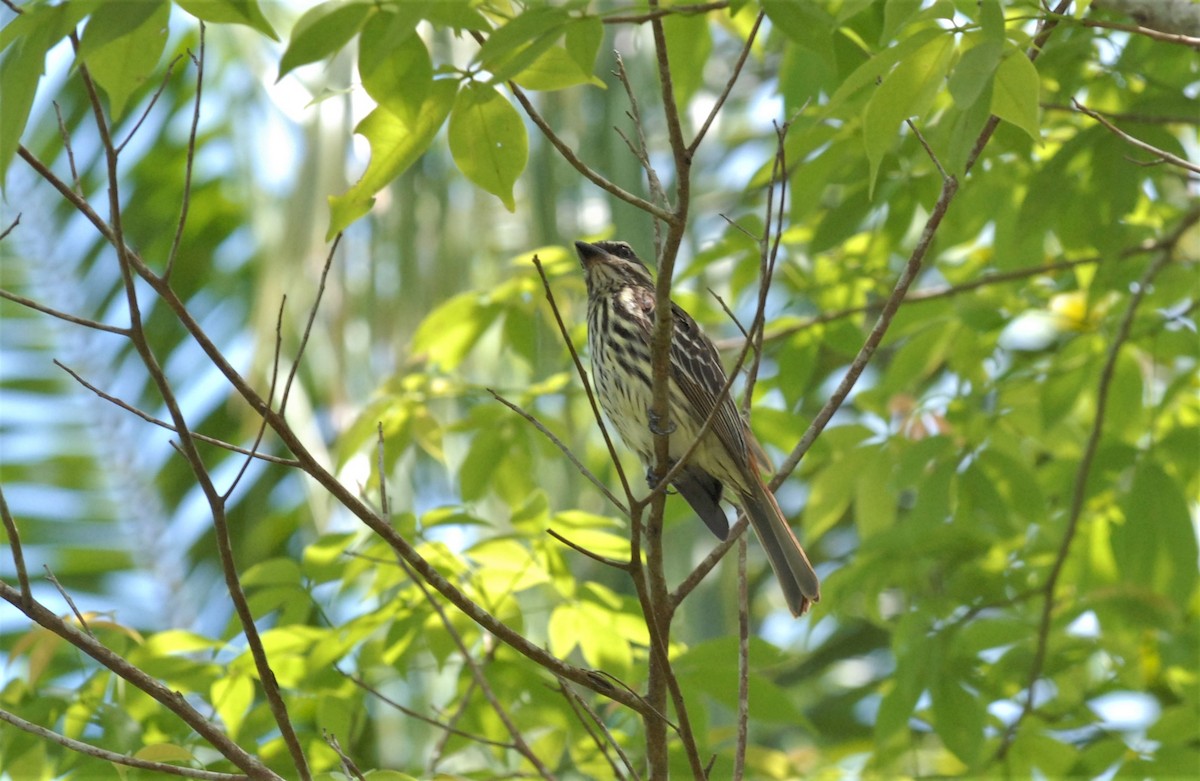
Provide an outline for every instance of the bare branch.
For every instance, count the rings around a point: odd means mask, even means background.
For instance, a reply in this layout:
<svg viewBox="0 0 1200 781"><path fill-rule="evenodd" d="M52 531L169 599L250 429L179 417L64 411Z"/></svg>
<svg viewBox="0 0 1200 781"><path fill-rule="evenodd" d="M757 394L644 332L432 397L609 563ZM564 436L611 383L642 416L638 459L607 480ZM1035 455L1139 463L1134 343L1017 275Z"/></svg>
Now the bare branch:
<svg viewBox="0 0 1200 781"><path fill-rule="evenodd" d="M596 553L572 541L552 528L548 528L547 532L550 536L567 546L580 553L606 566L628 571L632 568L628 561L615 560Z"/></svg>
<svg viewBox="0 0 1200 781"><path fill-rule="evenodd" d="M83 191L82 183L78 174L69 134L63 121L60 107L57 101L53 101L59 131L68 160L69 168L76 193L77 192L82 195Z"/></svg>
<svg viewBox="0 0 1200 781"><path fill-rule="evenodd" d="M90 383L69 367L55 359L54 364L66 372L78 383L99 397L144 420L174 433L178 433L172 424L157 418L115 396L107 393ZM255 449L248 449L193 431L192 436L196 439L232 452L256 458L267 462L290 467L300 467L298 460L275 456L259 452Z"/></svg>
<svg viewBox="0 0 1200 781"><path fill-rule="evenodd" d="M0 597L11 604L36 623L54 633L157 701L185 722L201 737L251 778L284 781L255 757L245 751L191 706L183 696L169 689L88 634L60 618L37 601L25 607L21 593L0 580Z"/></svg>
<svg viewBox="0 0 1200 781"><path fill-rule="evenodd" d="M4 240L20 223L21 213L18 213L14 220L0 235L0 241Z"/></svg>
<svg viewBox="0 0 1200 781"><path fill-rule="evenodd" d="M324 292L329 272L331 268L334 256L344 234L339 232L335 237L330 247L320 276L317 290L297 352L284 385L278 411L280 416L284 417L289 394L309 339Z"/></svg>
<svg viewBox="0 0 1200 781"><path fill-rule="evenodd" d="M70 314L47 306L25 297L0 289L0 297L21 305L28 308L73 324L100 331L128 337L129 335L128 329L110 325L97 321ZM9 230L15 227L15 223Z"/></svg>
<svg viewBox="0 0 1200 781"><path fill-rule="evenodd" d="M386 696L359 677L341 670L335 667L335 669L362 689L406 716L438 728L449 734L456 735L476 743L507 749L516 749L515 745L510 742L498 741L479 735L467 732L408 708Z"/></svg>
<svg viewBox="0 0 1200 781"><path fill-rule="evenodd" d="M622 781L626 777L621 768L609 753L608 746L611 745L616 751L630 777L636 779L638 775L624 751L595 711L572 689L567 681L559 679L559 690L577 718L613 771L613 778ZM599 734L593 726L599 729Z"/></svg>
<svg viewBox="0 0 1200 781"><path fill-rule="evenodd" d="M628 501L632 504L635 499L611 437L604 423L601 412L586 371L571 339L553 295L552 289L539 257L535 254L532 261L543 283L544 292L564 343L568 349L598 425ZM617 505L622 506L618 500Z"/></svg>
<svg viewBox="0 0 1200 781"><path fill-rule="evenodd" d="M192 122L188 138L183 191L180 216L177 222L176 230L162 276L168 281L172 274L189 212L193 173L193 167L202 93L205 57L205 40L206 26L202 20L199 24L199 56L192 55L192 60L197 66L196 86Z"/></svg>
<svg viewBox="0 0 1200 781"><path fill-rule="evenodd" d="M545 436L567 457L580 473L596 486L622 514L628 514L628 509L578 458L565 444L534 416L512 402L500 395L494 389L486 388L487 392L498 401L519 415L532 425Z"/></svg>
<svg viewBox="0 0 1200 781"><path fill-rule="evenodd" d="M747 573L747 542L744 535L738 538L737 570L738 592L738 705L736 718L737 730L733 771L733 781L740 781L744 778L746 752L748 739L749 697L749 607Z"/></svg>
<svg viewBox="0 0 1200 781"><path fill-rule="evenodd" d="M721 94L711 109L700 129L687 149L687 154L693 157L731 92L739 76L755 40L765 14L761 10L757 16L739 56Z"/></svg>
<svg viewBox="0 0 1200 781"><path fill-rule="evenodd" d="M23 554L23 550L18 529L5 499L2 486L0 484L0 520L3 524L12 552L12 557L22 598L22 609L28 608L33 602L31 587Z"/></svg>
<svg viewBox="0 0 1200 781"><path fill-rule="evenodd" d="M123 141L115 147L118 155L132 139L143 123L163 92L171 77L174 69L183 55L181 54L175 56L167 66L163 79L159 87L152 96L145 109Z"/></svg>
<svg viewBox="0 0 1200 781"><path fill-rule="evenodd" d="M85 633L94 638L95 636L91 630L85 618L69 594L57 579L48 565L42 565L47 578L54 586L69 607L78 623Z"/></svg>
<svg viewBox="0 0 1200 781"><path fill-rule="evenodd" d="M529 747L520 731L486 679L479 665L471 654L462 637L446 613L442 605L436 600L423 580L419 578L404 558L397 555L397 562L417 587L439 617L447 634L456 645L465 664L470 671L475 682L512 738L514 749L530 763L546 781L554 781L555 777L551 771Z"/></svg>
<svg viewBox="0 0 1200 781"><path fill-rule="evenodd" d="M1121 348L1128 341L1137 310L1157 275L1172 258L1171 251L1164 251L1144 272L1132 294L1117 331L1109 344L1096 395L1094 420L1075 475L1070 505L1062 538L1042 590L1043 601L1034 654L1025 690L1026 694L1021 712L1006 731L996 754L997 758L1003 758L1011 746L1021 725L1034 710L1034 688L1043 671L1055 605L1055 592L1078 528L1087 494L1086 488L1094 460L1100 445L1112 382Z"/></svg>
<svg viewBox="0 0 1200 781"><path fill-rule="evenodd" d="M691 5L676 5L664 8L656 8L648 12L639 14L621 14L601 18L605 24L641 24L672 15L689 16L727 8L729 4L728 0L717 0L713 2Z"/></svg>
<svg viewBox="0 0 1200 781"><path fill-rule="evenodd" d="M1077 100L1073 100L1073 104L1078 111L1094 119L1111 132L1133 146L1154 155L1163 161L1194 173L1200 174L1200 165L1175 155L1134 137L1122 131L1098 113L1088 108Z"/></svg>
<svg viewBox="0 0 1200 781"><path fill-rule="evenodd" d="M202 781L242 781L248 777L241 774L234 774L211 771L183 766L145 760L111 751L67 737L23 719L5 710L0 709L0 720L26 732L55 743L75 752L117 764Z"/></svg>

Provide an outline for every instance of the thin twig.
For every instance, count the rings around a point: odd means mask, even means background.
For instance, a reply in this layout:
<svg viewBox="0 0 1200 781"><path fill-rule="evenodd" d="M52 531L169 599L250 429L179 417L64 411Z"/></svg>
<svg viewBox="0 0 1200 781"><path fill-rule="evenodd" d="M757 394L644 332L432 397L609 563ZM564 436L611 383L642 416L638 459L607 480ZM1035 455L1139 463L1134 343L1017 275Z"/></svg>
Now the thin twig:
<svg viewBox="0 0 1200 781"><path fill-rule="evenodd" d="M83 378L74 370L55 359L53 363L66 372L77 382L85 388L101 398L138 417L145 421L175 433L179 433L171 423L157 418L130 404L119 398L105 392ZM275 456L259 452L255 449L247 449L222 440L193 431L192 436L198 440L238 454L250 456L267 462L290 467L300 467L298 460Z"/></svg>
<svg viewBox="0 0 1200 781"><path fill-rule="evenodd" d="M1035 685L1043 673L1055 603L1055 591L1080 523L1087 494L1087 484L1102 436L1110 390L1121 348L1128 341L1136 312L1157 275L1172 257L1171 251L1164 251L1145 271L1132 293L1116 334L1109 344L1096 395L1094 420L1075 475L1070 506L1062 539L1042 590L1044 599L1040 618L1034 655L1025 689L1026 695L1021 712L1006 731L996 755L1001 760L1010 748L1022 723L1034 710Z"/></svg>
<svg viewBox="0 0 1200 781"><path fill-rule="evenodd" d="M4 240L20 223L22 214L19 212L14 220L0 235L0 241Z"/></svg>
<svg viewBox="0 0 1200 781"><path fill-rule="evenodd" d="M568 682L559 679L558 691L562 694L577 720L591 739L599 752L609 765L613 773L612 778L618 781L624 781L625 777L621 768L609 752L605 738L598 734L595 728L596 725L603 726L601 721L591 719L582 709L583 702L570 687ZM605 735L611 740L611 736L605 728Z"/></svg>
<svg viewBox="0 0 1200 781"><path fill-rule="evenodd" d="M327 280L336 251L344 235L340 231L335 237L330 247L320 276L317 290L296 355L293 361L286 381L284 385L279 406L278 412L281 417L285 415L288 397L309 339L325 289Z"/></svg>
<svg viewBox="0 0 1200 781"><path fill-rule="evenodd" d="M62 619L39 602L24 607L21 593L0 580L0 599L7 601L36 623L54 633L157 701L181 719L223 756L253 779L284 780L248 753L192 707L182 695L170 689L102 644L95 638Z"/></svg>
<svg viewBox="0 0 1200 781"><path fill-rule="evenodd" d="M335 734L323 729L322 736L325 743L338 755L344 774L360 781L365 781L365 777L354 762L343 750Z"/></svg>
<svg viewBox="0 0 1200 781"><path fill-rule="evenodd" d="M174 57L168 65L160 85L152 96L143 112L123 141L116 146L116 153L119 155L141 127L169 82L175 67L183 55L179 54Z"/></svg>
<svg viewBox="0 0 1200 781"><path fill-rule="evenodd" d="M199 25L199 56L192 55L191 59L197 65L197 72L192 121L186 151L185 175L180 215L176 226L176 230L164 269L163 276L165 280L169 280L173 271L188 216L193 178L193 168L196 146L197 129L199 124L205 59L205 42L206 26L202 20Z"/></svg>
<svg viewBox="0 0 1200 781"><path fill-rule="evenodd" d="M39 303L31 299L0 289L0 297L21 305L28 308L73 324L82 326L91 329L127 337L129 334L128 329L110 325L97 321L70 314ZM15 223L9 230L15 227Z"/></svg>
<svg viewBox="0 0 1200 781"><path fill-rule="evenodd" d="M539 257L535 254L532 260L542 282L545 296L550 307L560 334L570 354L592 410L594 418L601 431L611 460L616 470L627 500L632 504L634 497L629 482L622 466L613 441L609 433L586 371L570 337L558 307L549 281Z"/></svg>
<svg viewBox="0 0 1200 781"><path fill-rule="evenodd" d="M270 385L266 398L270 400L274 398L279 372L279 367L282 350L282 324L287 298L285 293L281 298L281 302L277 315ZM222 501L227 502L248 469L253 456L257 454L258 449L265 435L267 424L265 418L260 418L255 438L248 454L226 491L222 496Z"/></svg>
<svg viewBox="0 0 1200 781"><path fill-rule="evenodd" d="M739 537L737 561L738 596L738 689L737 732L733 770L733 780L740 781L744 777L746 752L748 739L749 701L749 604L747 574L747 542L744 535Z"/></svg>
<svg viewBox="0 0 1200 781"><path fill-rule="evenodd" d="M251 653L269 709L279 729L300 781L310 781L311 775L306 755L293 726L241 584L233 551L225 504L212 482L211 476L199 452L173 388L147 339L140 309L135 274L152 283L153 290L162 298L171 285L146 267L125 242L119 185L118 156L95 84L86 65L80 64L78 70L92 108L106 163L108 185L107 189L112 242L116 252L130 318L129 337L152 381L169 412L180 440L179 445L210 508L221 566L227 589ZM70 38L77 53L79 45L77 35L72 32Z"/></svg>
<svg viewBox="0 0 1200 781"><path fill-rule="evenodd" d="M1180 157L1134 137L1121 130L1099 114L1073 98L1073 104L1078 111L1094 119L1111 132L1133 146L1154 155L1164 161L1193 173L1200 174L1200 165Z"/></svg>
<svg viewBox="0 0 1200 781"><path fill-rule="evenodd" d="M622 14L601 18L605 24L641 24L665 17L669 15L679 15L684 16L701 14L709 11L725 9L729 6L729 0L717 0L713 2L691 5L678 5L662 8L656 8L648 12L639 14Z"/></svg>
<svg viewBox="0 0 1200 781"><path fill-rule="evenodd" d="M449 734L459 736L472 742L507 749L516 749L512 742L498 741L490 738L465 731L413 710L388 697L367 683L359 677L335 667L334 669L365 691L399 712L410 718L433 726Z"/></svg>
<svg viewBox="0 0 1200 781"><path fill-rule="evenodd" d="M554 781L555 776L527 744L521 732L490 685L457 629L424 581L418 577L404 557L397 556L396 560L439 617L446 632L458 649L463 661L480 690L488 701L492 709L511 737L516 751L530 763L546 781Z"/></svg>
<svg viewBox="0 0 1200 781"><path fill-rule="evenodd" d="M22 608L27 609L33 602L33 596L24 559L22 546L17 526L4 497L2 485L0 485L0 520L3 524L12 553L12 557L22 597Z"/></svg>
<svg viewBox="0 0 1200 781"><path fill-rule="evenodd" d="M574 690L569 688L569 683L562 679L558 679L560 686L567 690L572 701L587 714L592 721L603 733L608 744L612 746L621 760L630 778L637 781L640 777L632 762L620 744L611 733L604 721L588 702L581 697Z"/></svg>
<svg viewBox="0 0 1200 781"><path fill-rule="evenodd" d="M1077 19L1065 15L1064 20L1073 21L1085 27L1115 30L1143 36L1162 42L1178 44L1195 48L1200 47L1200 38L1177 33L1166 32L1138 25L1133 25L1090 19Z"/></svg>
<svg viewBox="0 0 1200 781"><path fill-rule="evenodd" d="M630 570L631 566L628 561L612 559L596 553L572 541L552 528L548 528L546 533L563 544L603 565L627 571Z"/></svg>
<svg viewBox="0 0 1200 781"><path fill-rule="evenodd" d="M0 720L26 732L57 744L77 753L107 761L116 764L202 781L244 781L248 776L206 770L146 760L115 752L70 738L23 719L5 710L0 709Z"/></svg>
<svg viewBox="0 0 1200 781"><path fill-rule="evenodd" d="M498 401L519 415L532 425L552 442L568 459L575 466L579 472L597 487L614 506L624 514L628 515L628 510L625 504L612 493L602 481L591 472L568 447L539 420L529 412L502 396L492 388L486 388L487 392Z"/></svg>
<svg viewBox="0 0 1200 781"><path fill-rule="evenodd" d="M94 638L95 636L88 624L85 618L69 594L57 579L48 565L42 565L47 578L54 586L59 593L61 597L65 600L80 626L85 633Z"/></svg>
<svg viewBox="0 0 1200 781"><path fill-rule="evenodd" d="M81 195L83 194L82 183L78 174L69 134L65 126L62 116L60 107L57 101L53 101L59 131L68 160L69 168L75 190Z"/></svg>
<svg viewBox="0 0 1200 781"><path fill-rule="evenodd" d="M719 97L712 107L698 132L691 143L687 148L687 155L693 156L703 140L731 92L740 74L753 45L766 12L760 11L757 16L732 71Z"/></svg>

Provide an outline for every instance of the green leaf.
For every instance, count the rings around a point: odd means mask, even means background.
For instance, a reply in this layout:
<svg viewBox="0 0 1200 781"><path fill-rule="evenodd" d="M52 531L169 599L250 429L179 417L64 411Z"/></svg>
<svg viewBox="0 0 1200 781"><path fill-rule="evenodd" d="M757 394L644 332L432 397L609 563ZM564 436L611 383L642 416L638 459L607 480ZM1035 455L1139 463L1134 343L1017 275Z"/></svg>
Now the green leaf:
<svg viewBox="0 0 1200 781"><path fill-rule="evenodd" d="M590 83L604 88L604 83L589 71L582 70L566 49L554 45L543 52L527 67L513 77L512 81L524 88L532 90L547 91L562 89L584 83Z"/></svg>
<svg viewBox="0 0 1200 781"><path fill-rule="evenodd" d="M354 132L367 138L371 147L371 160L362 178L344 194L330 198L331 222L326 239L330 239L369 211L374 202L374 195L413 164L424 153L443 124L453 105L458 82L448 80L438 80L433 83L429 96L423 105L414 124L409 125L385 109L380 108L373 111L359 123Z"/></svg>
<svg viewBox="0 0 1200 781"><path fill-rule="evenodd" d="M277 34L262 13L256 0L174 0L182 9L202 21L221 24L240 24L248 26L276 41L280 40Z"/></svg>
<svg viewBox="0 0 1200 781"><path fill-rule="evenodd" d="M1023 130L1037 143L1041 142L1039 115L1040 81L1035 65L1017 47L1011 47L996 70L991 110L993 114Z"/></svg>
<svg viewBox="0 0 1200 781"><path fill-rule="evenodd" d="M570 20L566 8L543 6L524 12L491 33L476 55L475 60L492 75L493 82L507 81L530 65L540 54L555 43Z"/></svg>
<svg viewBox="0 0 1200 781"><path fill-rule="evenodd" d="M345 46L358 32L374 9L369 0L328 0L304 13L296 22L281 60L278 78L281 78L296 67L321 60L335 53Z"/></svg>
<svg viewBox="0 0 1200 781"><path fill-rule="evenodd" d="M935 728L948 749L969 766L973 766L980 758L984 736L984 709L978 697L968 692L955 676L943 673L933 676L930 690Z"/></svg>
<svg viewBox="0 0 1200 781"><path fill-rule="evenodd" d="M224 725L227 734L235 740L253 701L254 697L254 685L248 675L233 674L220 677L213 683L210 693L212 704Z"/></svg>
<svg viewBox="0 0 1200 781"><path fill-rule="evenodd" d="M565 36L565 47L568 54L584 73L591 77L594 73L596 58L603 39L603 22L596 16L587 16L573 21L567 28Z"/></svg>
<svg viewBox="0 0 1200 781"><path fill-rule="evenodd" d="M855 522L861 538L865 540L876 533L891 527L896 519L897 500L890 486L894 465L886 450L878 447L863 447L866 457L860 471L856 485L854 502L855 510Z"/></svg>
<svg viewBox="0 0 1200 781"><path fill-rule="evenodd" d="M992 83L1004 46L1003 40L983 39L964 53L950 75L948 88L957 106L965 110L974 104Z"/></svg>
<svg viewBox="0 0 1200 781"><path fill-rule="evenodd" d="M822 6L812 0L763 0L762 5L763 11L774 26L788 38L794 41L804 48L816 53L822 60L833 60L833 42L834 20Z"/></svg>
<svg viewBox="0 0 1200 781"><path fill-rule="evenodd" d="M456 165L475 184L500 198L509 211L515 211L513 188L516 180L524 169L528 158L528 141L524 124L515 108L497 91L488 85L473 83L461 90L450 114L449 127L449 146Z"/></svg>
<svg viewBox="0 0 1200 781"><path fill-rule="evenodd" d="M123 115L129 97L144 84L155 70L166 44L170 7L169 3L156 1L131 3L117 0L98 8L89 21L80 45L80 56L85 61L92 76L108 96L112 118L117 119Z"/></svg>
<svg viewBox="0 0 1200 781"><path fill-rule="evenodd" d="M712 37L706 16L702 15L689 16L679 15L670 15L663 20L663 27L667 45L667 53L673 78L675 104L681 113L686 112L689 101L703 82L704 69L712 50Z"/></svg>
<svg viewBox="0 0 1200 781"><path fill-rule="evenodd" d="M897 126L907 118L924 114L941 87L954 51L954 41L951 35L940 35L923 46L910 57L903 60L885 79L868 102L864 114L864 139L870 168L869 189L872 194L882 158L895 142Z"/></svg>
<svg viewBox="0 0 1200 781"><path fill-rule="evenodd" d="M68 14L68 4L50 7L42 6L27 12L11 22L0 34L6 33L15 28L22 33L4 43L15 42L5 53L0 63L0 93L3 97L3 108L0 112L0 184L7 182L6 173L21 140L43 70L46 52L70 30L76 18Z"/></svg>
<svg viewBox="0 0 1200 781"><path fill-rule="evenodd" d="M403 0L396 8L401 12L414 18L427 20L435 27L448 27L458 31L464 30L485 31L492 28L485 17L472 7L474 0Z"/></svg>
<svg viewBox="0 0 1200 781"><path fill-rule="evenodd" d="M500 313L500 308L484 300L477 293L467 292L454 297L440 305L423 320L413 337L410 350L415 357L433 363L444 370L451 371L457 367Z"/></svg>
<svg viewBox="0 0 1200 781"><path fill-rule="evenodd" d="M1200 577L1195 564L1200 553L1183 489L1156 462L1146 459L1138 466L1128 493L1121 503L1125 521L1112 529L1111 542L1122 582L1141 584L1166 596L1182 600L1192 594Z"/></svg>
<svg viewBox="0 0 1200 781"><path fill-rule="evenodd" d="M433 84L433 64L424 42L415 32L414 20L393 13L376 13L367 20L360 33L358 67L365 91L378 103L407 124L414 124Z"/></svg>

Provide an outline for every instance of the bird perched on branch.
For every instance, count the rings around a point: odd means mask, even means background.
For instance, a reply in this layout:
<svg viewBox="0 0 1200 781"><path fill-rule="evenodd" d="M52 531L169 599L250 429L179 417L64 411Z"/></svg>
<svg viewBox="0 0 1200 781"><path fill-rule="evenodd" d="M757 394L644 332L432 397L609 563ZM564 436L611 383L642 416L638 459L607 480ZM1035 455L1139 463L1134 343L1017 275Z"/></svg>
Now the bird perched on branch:
<svg viewBox="0 0 1200 781"><path fill-rule="evenodd" d="M727 379L715 347L685 310L672 303L673 328L670 355L669 415L666 425L672 462L682 457L696 439L710 413L717 408L713 422L671 484L719 539L727 538L730 526L720 503L724 487L729 488L751 522L780 583L792 615L801 616L819 597L819 580L761 475L751 444L752 436L728 392L722 395ZM649 474L655 463L654 433L661 430L652 417L652 349L655 318L655 289L651 274L627 243L618 241L575 242L585 272L588 292L588 339L593 377L600 403L627 446L636 452Z"/></svg>

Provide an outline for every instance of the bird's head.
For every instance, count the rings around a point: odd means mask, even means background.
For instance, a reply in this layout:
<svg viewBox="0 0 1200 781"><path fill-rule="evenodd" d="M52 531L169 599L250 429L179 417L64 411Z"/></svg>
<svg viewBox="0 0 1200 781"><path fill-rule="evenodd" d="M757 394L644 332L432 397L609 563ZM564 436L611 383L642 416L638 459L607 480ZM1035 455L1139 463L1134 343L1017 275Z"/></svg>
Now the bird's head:
<svg viewBox="0 0 1200 781"><path fill-rule="evenodd" d="M589 294L594 295L601 292L616 290L633 285L650 288L654 287L653 280L646 266L636 255L628 243L621 241L603 241L592 243L576 241L575 246L586 275Z"/></svg>

